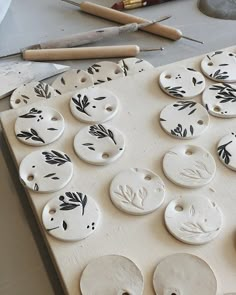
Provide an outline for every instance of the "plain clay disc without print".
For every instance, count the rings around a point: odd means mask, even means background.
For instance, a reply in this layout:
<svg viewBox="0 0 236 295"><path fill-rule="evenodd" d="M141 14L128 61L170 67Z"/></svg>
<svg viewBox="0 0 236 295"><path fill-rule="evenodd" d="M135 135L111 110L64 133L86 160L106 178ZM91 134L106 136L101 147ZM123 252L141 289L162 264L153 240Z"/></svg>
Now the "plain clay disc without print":
<svg viewBox="0 0 236 295"><path fill-rule="evenodd" d="M42 82L31 82L18 87L12 94L10 100L10 104L12 108L18 108L32 103L37 102L43 99L48 99L56 95L54 88L47 84Z"/></svg>
<svg viewBox="0 0 236 295"><path fill-rule="evenodd" d="M182 242L189 244L198 245L207 243L216 238L220 232L223 222L222 214L216 203L211 201L204 196L194 195L187 195L171 201L168 205L165 211L165 223L168 230L174 237Z"/></svg>
<svg viewBox="0 0 236 295"><path fill-rule="evenodd" d="M231 118L236 117L236 86L225 83L219 83L211 85L209 87L205 89L202 96L202 100L203 104L210 114L217 117L227 118Z"/></svg>
<svg viewBox="0 0 236 295"><path fill-rule="evenodd" d="M213 178L215 174L216 170L216 165L214 159L210 153L202 147L193 145L178 145L173 148L166 153L163 159L163 169L164 173L169 180L178 185L184 187L191 188L195 188L203 186L209 183Z"/></svg>
<svg viewBox="0 0 236 295"><path fill-rule="evenodd" d="M107 121L111 119L115 116L118 111L118 107L119 103L118 98L113 93L106 89L101 87L90 87L81 90L73 95L70 102L70 108L72 113L74 117L81 121L88 123L101 123Z"/></svg>
<svg viewBox="0 0 236 295"><path fill-rule="evenodd" d="M63 94L68 92L75 91L88 87L93 85L93 80L91 75L90 75L85 71L81 70L71 69L60 76L56 78L56 79L52 84L52 86L59 95Z"/></svg>
<svg viewBox="0 0 236 295"><path fill-rule="evenodd" d="M162 204L164 200L165 196L165 187L163 182L160 177L151 171L146 169L131 168L118 173L113 179L110 188L110 196L113 203L117 208L127 213L135 215L142 215L150 213L159 208Z"/></svg>
<svg viewBox="0 0 236 295"><path fill-rule="evenodd" d="M87 265L83 271L80 282L80 288L83 295L112 295L110 294L119 295L142 295L144 287L144 281L143 276L141 272L135 263L129 259L123 256L115 255L108 255L106 256L102 256L98 258L93 260Z"/></svg>
<svg viewBox="0 0 236 295"><path fill-rule="evenodd" d="M118 64L123 70L125 76L128 76L136 74L153 68L153 65L147 61L145 60L133 57L134 58L126 58L119 61Z"/></svg>
<svg viewBox="0 0 236 295"><path fill-rule="evenodd" d="M68 191L55 197L48 202L45 206L42 213L42 219L45 230L51 235L56 238L61 240L70 241L76 241L81 240L86 238L93 233L96 229L99 223L100 217L100 211L98 206L94 199L87 195L81 192L68 192Z"/></svg>
<svg viewBox="0 0 236 295"><path fill-rule="evenodd" d="M199 72L194 69L190 68L186 68L182 66L176 66L164 71L160 74L159 81L160 86L164 92L173 97L181 99L185 99L192 98L200 94L204 90L205 86L205 79L203 75Z"/></svg>
<svg viewBox="0 0 236 295"><path fill-rule="evenodd" d="M168 105L161 111L160 116L160 124L164 131L175 138L184 139L196 138L206 131L206 130L209 125L209 117L208 113L204 107L200 104L193 101L176 101L176 102Z"/></svg>
<svg viewBox="0 0 236 295"><path fill-rule="evenodd" d="M29 145L36 146L41 146L46 145L53 142L59 138L62 134L64 130L64 119L62 115L54 109L49 107L38 107L36 108L30 108L26 109L20 114L16 120L15 125L15 133L17 138L22 142Z"/></svg>
<svg viewBox="0 0 236 295"><path fill-rule="evenodd" d="M227 167L232 170L236 171L236 133L232 132L232 133L223 137L219 142L217 148L218 155L222 163Z"/></svg>
<svg viewBox="0 0 236 295"><path fill-rule="evenodd" d="M121 67L117 64L113 62L107 61L104 61L94 64L87 69L87 72L92 76L94 83L94 85L100 84L105 82L110 81L115 79L120 78L125 76L123 71Z"/></svg>
<svg viewBox="0 0 236 295"><path fill-rule="evenodd" d="M52 192L57 191L61 189L68 184L72 177L73 173L73 166L69 157L63 152L55 150L42 150L40 151L35 151L27 155L21 162L19 168L19 173L21 182L29 189L38 192Z"/></svg>
<svg viewBox="0 0 236 295"><path fill-rule="evenodd" d="M179 253L168 256L162 260L157 266L154 273L153 279L153 283L155 291L157 295L188 295L192 294L197 295L216 295L217 289L217 281L213 271L210 267L205 261L198 257L190 254L184 253Z"/></svg>
<svg viewBox="0 0 236 295"><path fill-rule="evenodd" d="M223 51L215 51L215 52L204 57L201 63L201 67L204 74L210 79L215 81L224 82L236 82L236 54L231 52Z"/></svg>
<svg viewBox="0 0 236 295"><path fill-rule="evenodd" d="M125 140L123 135L120 131L113 127L108 126L103 124L98 124L96 125L86 126L78 132L74 139L74 149L79 158L91 164L98 165L106 165L120 158L124 151L125 147Z"/></svg>

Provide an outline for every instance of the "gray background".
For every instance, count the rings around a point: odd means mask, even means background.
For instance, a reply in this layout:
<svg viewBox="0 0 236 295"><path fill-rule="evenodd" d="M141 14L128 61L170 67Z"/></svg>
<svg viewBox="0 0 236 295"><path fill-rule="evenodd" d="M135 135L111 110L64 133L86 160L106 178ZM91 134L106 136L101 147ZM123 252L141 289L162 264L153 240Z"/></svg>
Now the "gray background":
<svg viewBox="0 0 236 295"><path fill-rule="evenodd" d="M39 232L37 226L23 190L18 181L17 171L15 170L3 138L1 135L0 158L0 235L0 295L63 294L57 277ZM143 32L138 32L121 36L117 38L97 43L97 45L136 44L143 48L158 47L165 47L164 52L142 52L139 57L147 60L155 66L163 65L225 47L235 45L236 35L236 22L232 20L224 20L211 18L201 13L197 7L197 0L178 0L141 9L131 10L126 12L152 20L167 15L172 16L165 24L174 26L182 31L184 35L204 41L203 45L186 40L172 41ZM74 33L115 25L115 23L80 12L78 8L57 0L13 0L7 15L0 25L0 55L5 55L15 53L25 46ZM62 62L76 68L85 69L96 60ZM9 98L0 101L0 112L9 109ZM105 1L91 1L109 7L115 2L103 0ZM119 59L110 59L117 62Z"/></svg>

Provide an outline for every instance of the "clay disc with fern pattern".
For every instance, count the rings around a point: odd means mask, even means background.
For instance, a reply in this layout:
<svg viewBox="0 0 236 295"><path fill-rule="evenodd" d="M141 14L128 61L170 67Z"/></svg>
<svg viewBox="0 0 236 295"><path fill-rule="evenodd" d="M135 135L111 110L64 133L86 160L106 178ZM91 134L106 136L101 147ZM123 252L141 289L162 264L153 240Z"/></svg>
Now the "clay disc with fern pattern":
<svg viewBox="0 0 236 295"><path fill-rule="evenodd" d="M233 132L225 136L220 140L218 144L217 149L218 156L222 163L228 168L232 170L236 171L236 132Z"/></svg>

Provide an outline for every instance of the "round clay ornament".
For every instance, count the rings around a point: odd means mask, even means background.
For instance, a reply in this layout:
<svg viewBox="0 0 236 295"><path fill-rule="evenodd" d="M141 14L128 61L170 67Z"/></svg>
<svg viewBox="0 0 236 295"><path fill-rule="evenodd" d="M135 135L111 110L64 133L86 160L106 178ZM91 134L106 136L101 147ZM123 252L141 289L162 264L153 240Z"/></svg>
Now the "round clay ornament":
<svg viewBox="0 0 236 295"><path fill-rule="evenodd" d="M100 294L105 295L109 295L113 294L120 295L126 295L130 294L141 295L143 294L144 284L143 276L141 272L135 263L129 259L125 257L117 255L106 255L93 260L87 265L83 271L80 282L80 287L82 295L96 295Z"/></svg>
<svg viewBox="0 0 236 295"><path fill-rule="evenodd" d="M181 197L176 200L172 200L168 205L165 211L165 223L168 230L175 238L185 243L190 244L197 245L204 244L209 242L217 237L222 227L223 223L222 219L222 214L216 203L211 201L207 198L202 196L196 195L186 195L188 196Z"/></svg>
<svg viewBox="0 0 236 295"><path fill-rule="evenodd" d="M39 192L52 192L57 191L61 189L68 184L72 177L73 173L73 166L69 157L63 152L55 150L43 150L39 151L35 151L27 155L21 162L19 168L19 173L21 181L26 187L34 191Z"/></svg>
<svg viewBox="0 0 236 295"><path fill-rule="evenodd" d="M175 103L167 105L161 112L160 117L160 124L164 131L175 138L184 139L196 138L206 131L206 130L209 125L209 117L208 113L204 107L200 104L193 101L176 101Z"/></svg>
<svg viewBox="0 0 236 295"><path fill-rule="evenodd" d="M64 119L62 115L54 109L49 107L37 107L31 108L26 109L26 107L23 112L22 111L16 120L15 125L15 133L17 138L22 142L29 145L36 146L41 146L46 145L53 142L59 138L62 134L64 130Z"/></svg>
<svg viewBox="0 0 236 295"><path fill-rule="evenodd" d="M100 84L104 82L110 81L119 78L124 77L124 73L121 67L117 64L113 62L107 61L103 61L95 64L94 64L87 69L87 72L92 76L94 83L94 85Z"/></svg>
<svg viewBox="0 0 236 295"><path fill-rule="evenodd" d="M155 291L157 295L183 295L187 294L216 295L217 289L217 281L213 271L210 267L205 261L198 257L190 254L184 253L179 253L168 256L162 260L157 266L154 273L153 279L153 283Z"/></svg>
<svg viewBox="0 0 236 295"><path fill-rule="evenodd" d="M159 208L162 204L164 200L165 194L165 187L163 182L160 177L151 171L146 169L131 168L126 170L122 171L115 176L111 183L110 190L110 196L113 203L117 208L127 213L135 215L142 215L150 213Z"/></svg>
<svg viewBox="0 0 236 295"><path fill-rule="evenodd" d="M223 137L219 142L217 148L218 155L222 163L227 167L232 170L236 171L236 132L232 132L232 133Z"/></svg>
<svg viewBox="0 0 236 295"><path fill-rule="evenodd" d="M128 76L142 72L153 68L153 65L147 61L145 60L133 57L129 58L126 58L119 61L118 64L123 70L125 76Z"/></svg>
<svg viewBox="0 0 236 295"><path fill-rule="evenodd" d="M10 104L12 108L18 108L39 101L43 99L48 99L56 95L56 93L54 90L54 88L47 84L42 82L31 82L18 87L12 94L10 100Z"/></svg>
<svg viewBox="0 0 236 295"><path fill-rule="evenodd" d="M125 147L125 142L123 134L115 128L103 124L98 124L96 125L86 126L78 132L74 139L74 147L75 151L79 158L91 164L98 165L105 165L110 163L116 160L123 154Z"/></svg>
<svg viewBox="0 0 236 295"><path fill-rule="evenodd" d="M203 92L202 99L203 104L210 114L217 117L227 118L231 118L236 117L236 86L225 83L219 83L211 85Z"/></svg>
<svg viewBox="0 0 236 295"><path fill-rule="evenodd" d="M79 192L65 192L55 197L48 202L45 206L42 213L42 219L45 230L52 236L58 239L66 241L76 241L81 240L86 238L94 232L98 226L100 218L100 211L98 206L94 199L87 195L83 193Z"/></svg>
<svg viewBox="0 0 236 295"><path fill-rule="evenodd" d="M203 186L209 183L213 178L215 174L216 170L216 165L214 159L210 153L202 147L193 145L178 145L170 150L166 153L163 159L163 170L167 178L174 183L180 186L190 188L195 188Z"/></svg>
<svg viewBox="0 0 236 295"><path fill-rule="evenodd" d="M182 66L176 66L164 71L160 74L159 81L160 86L164 92L171 96L176 98L185 99L192 98L198 95L204 90L205 86L205 79L203 75L199 72L194 69L190 68L186 68Z"/></svg>
<svg viewBox="0 0 236 295"><path fill-rule="evenodd" d="M96 87L90 87L81 90L73 95L70 102L70 108L72 113L74 117L81 121L88 123L101 123L108 120L112 119L116 114L118 110L118 99L113 93L109 91L104 88Z"/></svg>
<svg viewBox="0 0 236 295"><path fill-rule="evenodd" d="M223 51L217 51L204 57L201 63L201 68L203 72L206 76L212 80L222 82L236 82L236 54L231 52Z"/></svg>
<svg viewBox="0 0 236 295"><path fill-rule="evenodd" d="M73 91L77 91L81 89L86 88L93 85L93 80L91 75L89 75L86 71L80 70L72 69L67 71L58 77L56 79L51 86L55 89L56 93L60 95L69 92Z"/></svg>

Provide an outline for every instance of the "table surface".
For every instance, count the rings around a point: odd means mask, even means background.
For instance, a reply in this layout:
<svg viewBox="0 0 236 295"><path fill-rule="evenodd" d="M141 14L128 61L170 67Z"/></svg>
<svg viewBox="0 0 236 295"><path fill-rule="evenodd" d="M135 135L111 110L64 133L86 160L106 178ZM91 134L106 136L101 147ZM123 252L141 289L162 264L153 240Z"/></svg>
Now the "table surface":
<svg viewBox="0 0 236 295"><path fill-rule="evenodd" d="M32 213L23 190L18 180L18 176L12 162L5 143L1 135L0 142L0 185L1 189L0 224L1 239L0 248L0 295L63 294L61 287ZM129 13L149 19L155 19L167 15L172 16L165 24L174 26L182 31L184 35L204 41L204 45L182 39L176 42L165 39L143 32L138 32L121 36L115 39L97 43L99 45L107 45L136 44L143 48L165 46L164 52L143 52L138 56L150 62L156 67L218 49L234 45L236 38L235 21L210 18L201 13L198 9L196 0L178 0L146 8L127 11ZM0 55L15 53L25 46L74 33L115 25L114 23L81 12L75 7L57 0L23 0L19 1L13 0L7 15L0 25ZM69 61L63 63L75 68L85 69L95 61L93 60L85 60L83 61ZM0 101L0 112L9 109L9 98ZM106 0L95 2L108 7L114 2ZM54 79L50 78L49 83ZM119 59L109 59L115 61Z"/></svg>

